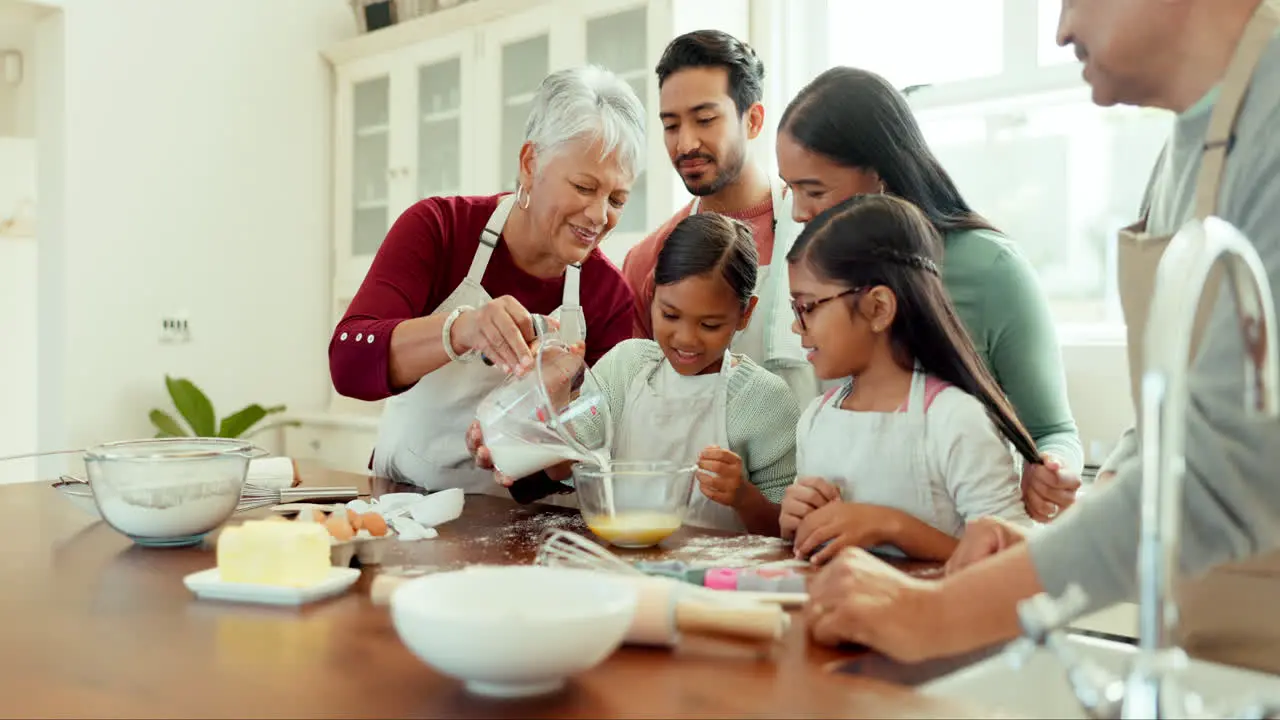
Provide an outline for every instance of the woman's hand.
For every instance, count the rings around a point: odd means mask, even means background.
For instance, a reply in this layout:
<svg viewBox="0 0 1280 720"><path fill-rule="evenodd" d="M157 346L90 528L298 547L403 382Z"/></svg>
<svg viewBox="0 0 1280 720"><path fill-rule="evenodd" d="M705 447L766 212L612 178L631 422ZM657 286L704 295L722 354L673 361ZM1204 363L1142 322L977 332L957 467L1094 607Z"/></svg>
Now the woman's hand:
<svg viewBox="0 0 1280 720"><path fill-rule="evenodd" d="M1003 551L1024 541L1027 535L1023 529L1008 522L994 517L982 517L967 523L965 530L956 549L945 565L945 574L953 574L976 562Z"/></svg>
<svg viewBox="0 0 1280 720"><path fill-rule="evenodd" d="M1051 455L1042 455L1043 464L1025 464L1022 475L1022 486L1024 503L1029 515L1038 522L1048 522L1075 502L1077 492L1082 484L1078 476L1063 472L1060 461Z"/></svg>
<svg viewBox="0 0 1280 720"><path fill-rule="evenodd" d="M735 508L739 505L744 485L743 466L741 458L730 450L712 446L703 450L699 457L695 474L700 490L706 497L719 504Z"/></svg>
<svg viewBox="0 0 1280 720"><path fill-rule="evenodd" d="M780 508L780 523L781 537L786 540L795 537L798 528L803 520L809 513L830 503L840 501L840 491L836 486L819 477L808 476L798 478L793 484L787 487Z"/></svg>
<svg viewBox="0 0 1280 720"><path fill-rule="evenodd" d="M541 379L545 386L547 396L556 412L562 412L571 402L577 398L585 378L586 363L584 359L585 355L585 345L581 342L569 346L568 351L573 357L572 362L563 358L563 350L559 356L554 354L555 348L543 357L543 375ZM516 370L518 375L532 369L532 366ZM537 352L541 339L533 344L533 352Z"/></svg>
<svg viewBox="0 0 1280 720"><path fill-rule="evenodd" d="M849 547L871 547L885 542L884 508L861 503L839 502L829 502L822 507L812 511L802 520L796 532L794 545L797 559L808 559L815 564L821 565L837 555L843 549Z"/></svg>
<svg viewBox="0 0 1280 720"><path fill-rule="evenodd" d="M938 641L948 633L938 583L912 578L859 548L851 548L842 552L813 578L809 585L809 600L805 608L806 624L814 641L833 647L843 643L855 643L871 647L900 662L914 662L947 653Z"/></svg>
<svg viewBox="0 0 1280 720"><path fill-rule="evenodd" d="M467 449L477 467L487 470L493 470L495 481L506 487L511 487L515 480L497 470L493 462L490 451L484 443L482 430L478 421L473 421L468 429L465 437Z"/></svg>
<svg viewBox="0 0 1280 720"><path fill-rule="evenodd" d="M451 333L455 351L468 352L473 350L480 352L508 373L529 368L534 363L530 343L536 338L531 314L512 296L502 296L486 303L477 309L462 313L454 323Z"/></svg>

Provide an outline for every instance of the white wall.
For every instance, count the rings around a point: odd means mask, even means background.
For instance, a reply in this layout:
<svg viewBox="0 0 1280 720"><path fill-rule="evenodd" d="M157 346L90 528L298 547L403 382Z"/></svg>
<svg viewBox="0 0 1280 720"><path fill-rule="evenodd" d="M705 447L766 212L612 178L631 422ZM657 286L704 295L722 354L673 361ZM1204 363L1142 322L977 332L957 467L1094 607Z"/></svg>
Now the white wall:
<svg viewBox="0 0 1280 720"><path fill-rule="evenodd" d="M34 69L34 30L36 21L49 10L13 0L0 0L0 56L6 51L15 50L22 54L25 80L15 86L6 82L0 64L0 137L35 137Z"/></svg>
<svg viewBox="0 0 1280 720"><path fill-rule="evenodd" d="M167 406L163 374L187 375L208 392L222 415L250 402L285 403L298 412L323 408L327 394L328 282L330 271L331 79L318 50L354 32L354 22L345 0L227 0L212 2L64 0L62 13L42 27L42 54L62 46L61 67L42 73L40 97L65 101L58 127L41 125L41 196L46 216L56 214L43 231L41 286L41 363L51 377L41 385L41 446L51 449L152 434L146 415L152 407ZM160 318L169 313L186 313L193 338L187 345L160 345Z"/></svg>
<svg viewBox="0 0 1280 720"><path fill-rule="evenodd" d="M37 240L28 234L24 235L0 233L0 456L28 453L36 450L37 389L38 375L37 350ZM35 139L0 137L0 224L15 210L21 202L34 200L36 186ZM0 483L28 480L35 474L34 460L0 462Z"/></svg>
<svg viewBox="0 0 1280 720"><path fill-rule="evenodd" d="M36 415L38 369L37 357L36 288L36 242L34 238L0 236L0 310L0 336L5 340L0 345L0 456L30 453L37 449ZM35 461L28 459L0 462L0 484L33 479L36 466Z"/></svg>

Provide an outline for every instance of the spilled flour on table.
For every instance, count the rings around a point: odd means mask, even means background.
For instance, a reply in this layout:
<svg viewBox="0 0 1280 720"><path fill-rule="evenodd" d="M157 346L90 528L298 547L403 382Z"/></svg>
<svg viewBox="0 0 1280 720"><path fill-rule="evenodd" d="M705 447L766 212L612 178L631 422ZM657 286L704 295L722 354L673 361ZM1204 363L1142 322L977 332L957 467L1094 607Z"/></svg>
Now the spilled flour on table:
<svg viewBox="0 0 1280 720"><path fill-rule="evenodd" d="M762 564L786 559L792 556L789 544L778 538L756 535L738 535L728 537L718 536L699 536L685 538L678 547L673 548L664 555L668 559L682 561L695 566L708 566L732 568L756 566Z"/></svg>
<svg viewBox="0 0 1280 720"><path fill-rule="evenodd" d="M441 538L426 542L395 543L397 547L390 549L383 565L393 572L410 569L438 572L457 570L476 565L491 564L527 564L533 560L545 529L562 529L586 535L586 527L580 515L541 511L523 507L509 509L501 525L478 529L468 528L464 525L447 525L441 528Z"/></svg>
<svg viewBox="0 0 1280 720"><path fill-rule="evenodd" d="M541 512L524 508L515 508L510 511L508 523L495 527L482 534L462 540L466 545L488 548L501 548L503 557L508 560L519 560L525 555L532 556L539 546L544 532L553 529L561 529L582 534L587 534L586 526L579 514L565 514L554 512Z"/></svg>

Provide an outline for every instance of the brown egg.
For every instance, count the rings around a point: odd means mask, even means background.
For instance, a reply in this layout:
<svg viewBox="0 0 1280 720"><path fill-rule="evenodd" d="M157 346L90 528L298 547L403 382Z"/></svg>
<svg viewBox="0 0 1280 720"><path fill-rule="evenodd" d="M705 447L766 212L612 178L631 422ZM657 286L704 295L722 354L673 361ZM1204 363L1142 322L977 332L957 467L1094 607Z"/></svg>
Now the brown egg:
<svg viewBox="0 0 1280 720"><path fill-rule="evenodd" d="M351 540L354 536L355 532L344 516L334 515L324 522L326 530L336 539L340 541Z"/></svg>
<svg viewBox="0 0 1280 720"><path fill-rule="evenodd" d="M361 518L363 526L372 536L379 537L387 534L388 528L386 520L379 514L370 512L362 515Z"/></svg>
<svg viewBox="0 0 1280 720"><path fill-rule="evenodd" d="M348 522L354 530L358 532L362 526L362 516L349 508L346 508L346 517Z"/></svg>
<svg viewBox="0 0 1280 720"><path fill-rule="evenodd" d="M311 508L300 513L299 514L299 519L302 519L305 515L311 522L324 523L327 517L325 513L318 508Z"/></svg>

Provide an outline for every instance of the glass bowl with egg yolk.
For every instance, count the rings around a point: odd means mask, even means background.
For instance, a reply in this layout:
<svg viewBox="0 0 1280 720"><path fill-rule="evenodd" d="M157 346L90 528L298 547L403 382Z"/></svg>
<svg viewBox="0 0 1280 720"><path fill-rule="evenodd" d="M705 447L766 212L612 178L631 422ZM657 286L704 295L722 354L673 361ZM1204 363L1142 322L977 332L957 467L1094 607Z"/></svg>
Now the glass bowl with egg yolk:
<svg viewBox="0 0 1280 720"><path fill-rule="evenodd" d="M613 545L624 548L643 548L655 545L674 533L681 527L689 504L694 482L694 466L667 461L651 462L612 462L606 469L594 464L578 463L573 466L574 482L579 508L591 532Z"/></svg>

